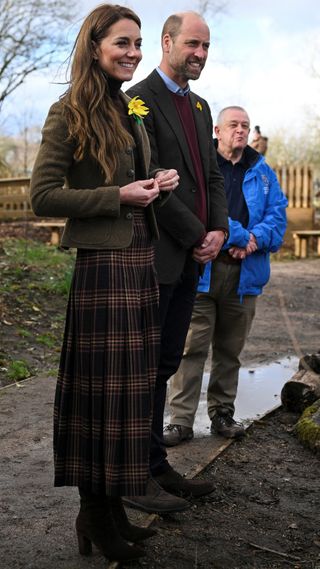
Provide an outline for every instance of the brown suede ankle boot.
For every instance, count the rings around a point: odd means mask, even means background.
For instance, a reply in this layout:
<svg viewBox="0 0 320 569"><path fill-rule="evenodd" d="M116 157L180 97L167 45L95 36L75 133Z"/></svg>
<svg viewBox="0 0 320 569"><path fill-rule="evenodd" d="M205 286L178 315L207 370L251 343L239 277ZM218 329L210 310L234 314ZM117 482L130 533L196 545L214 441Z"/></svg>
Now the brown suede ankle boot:
<svg viewBox="0 0 320 569"><path fill-rule="evenodd" d="M122 537L126 540L132 542L136 542L144 540L153 536L157 533L155 529L139 527L130 523L123 505L121 497L106 497L110 504L113 517L116 525Z"/></svg>
<svg viewBox="0 0 320 569"><path fill-rule="evenodd" d="M92 554L92 542L108 560L127 561L134 560L145 555L144 551L138 547L129 545L121 536L119 531L114 521L110 506L104 496L84 493L81 489L80 494L80 510L76 520L76 529L80 554L85 555Z"/></svg>

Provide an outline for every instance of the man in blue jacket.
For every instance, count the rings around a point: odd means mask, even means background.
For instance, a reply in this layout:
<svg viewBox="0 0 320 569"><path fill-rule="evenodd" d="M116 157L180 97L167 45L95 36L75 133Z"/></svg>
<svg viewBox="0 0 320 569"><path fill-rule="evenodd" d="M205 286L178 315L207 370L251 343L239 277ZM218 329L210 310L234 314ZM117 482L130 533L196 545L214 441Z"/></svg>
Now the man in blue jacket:
<svg viewBox="0 0 320 569"><path fill-rule="evenodd" d="M240 363L239 356L248 336L255 312L256 300L270 276L270 253L280 249L286 228L286 212L287 200L281 190L275 173L266 163L264 157L248 145L250 126L248 114L242 107L232 106L224 109L219 113L215 130L218 147L217 151L219 168L224 177L229 211L229 239L215 261L207 264L199 285L183 356L179 369L170 381L169 401L171 413L171 423L165 428L164 439L167 446L173 446L193 438L193 423L199 401L204 367L210 344L212 345L212 365L207 394L208 412L211 422L211 432L230 438L238 438L244 435L244 427L234 421L234 402L237 391Z"/></svg>

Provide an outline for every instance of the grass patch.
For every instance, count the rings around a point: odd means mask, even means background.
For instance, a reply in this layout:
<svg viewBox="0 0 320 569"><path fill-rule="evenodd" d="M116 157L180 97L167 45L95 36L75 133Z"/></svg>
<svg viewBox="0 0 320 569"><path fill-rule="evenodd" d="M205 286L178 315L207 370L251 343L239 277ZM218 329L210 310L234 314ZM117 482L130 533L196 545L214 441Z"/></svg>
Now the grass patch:
<svg viewBox="0 0 320 569"><path fill-rule="evenodd" d="M67 295L70 287L75 257L73 252L65 252L51 246L36 241L17 239L8 239L3 244L3 249L5 253L3 264L2 262L4 280L0 290L4 292L9 289L19 291L19 283L26 280L29 281L27 286L31 291L36 290L52 294Z"/></svg>
<svg viewBox="0 0 320 569"><path fill-rule="evenodd" d="M36 339L37 343L41 344L51 349L54 348L54 347L56 343L56 339L54 335L49 333L45 334L41 334L36 337Z"/></svg>
<svg viewBox="0 0 320 569"><path fill-rule="evenodd" d="M42 374L58 365L63 335L68 294L70 287L75 258L75 252L65 252L54 247L38 241L19 239L3 239L0 251L0 269L1 273L0 290L0 317L3 324L0 328L0 387L12 382L21 380L36 374Z"/></svg>
<svg viewBox="0 0 320 569"><path fill-rule="evenodd" d="M7 376L11 381L17 381L22 380L28 378L32 375L31 371L30 371L26 362L22 360L14 360L8 363Z"/></svg>

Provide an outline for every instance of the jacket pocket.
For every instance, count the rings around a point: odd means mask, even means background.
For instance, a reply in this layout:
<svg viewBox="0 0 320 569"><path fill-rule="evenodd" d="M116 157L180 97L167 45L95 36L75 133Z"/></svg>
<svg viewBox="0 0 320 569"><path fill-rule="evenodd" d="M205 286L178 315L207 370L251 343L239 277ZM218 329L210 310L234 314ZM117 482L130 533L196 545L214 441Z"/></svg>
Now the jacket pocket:
<svg viewBox="0 0 320 569"><path fill-rule="evenodd" d="M242 294L260 294L270 277L270 265L269 254L263 251L259 251L249 256L244 260L241 272L240 287Z"/></svg>
<svg viewBox="0 0 320 569"><path fill-rule="evenodd" d="M86 219L73 218L68 220L66 226L66 232L75 241L79 243L85 243L100 244L109 240L114 228L114 220L107 219L103 217L97 217L93 218L84 218Z"/></svg>

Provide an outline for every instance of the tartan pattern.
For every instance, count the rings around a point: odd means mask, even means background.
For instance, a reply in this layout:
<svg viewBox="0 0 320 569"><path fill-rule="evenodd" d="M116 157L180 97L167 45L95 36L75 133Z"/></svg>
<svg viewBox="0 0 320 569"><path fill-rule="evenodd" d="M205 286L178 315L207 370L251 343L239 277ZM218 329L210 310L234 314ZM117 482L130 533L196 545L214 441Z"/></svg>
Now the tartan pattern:
<svg viewBox="0 0 320 569"><path fill-rule="evenodd" d="M154 390L160 337L158 317L158 290L153 261L153 251L143 209L134 208L134 237L130 247L117 250L78 250L67 311L66 325L56 392L54 412L54 438L55 486L69 485L78 486L89 492L111 495L143 495L149 474L149 452Z"/></svg>

